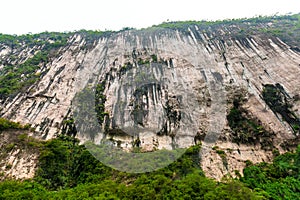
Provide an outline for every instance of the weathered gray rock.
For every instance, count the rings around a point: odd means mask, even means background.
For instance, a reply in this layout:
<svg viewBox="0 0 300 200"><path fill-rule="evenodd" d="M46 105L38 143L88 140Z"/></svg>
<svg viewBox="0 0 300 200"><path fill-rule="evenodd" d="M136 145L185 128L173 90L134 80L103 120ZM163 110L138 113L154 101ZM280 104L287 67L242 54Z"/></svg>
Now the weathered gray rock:
<svg viewBox="0 0 300 200"><path fill-rule="evenodd" d="M196 136L202 135L203 149L201 153L202 165L208 176L219 179L227 173L234 174L234 170L241 171L245 165L244 161L249 160L255 162L268 161L272 159L271 151L265 151L259 144L255 146L248 145L238 145L220 138L230 138L231 131L226 122L226 116L232 106L230 103L234 93L242 89L247 100L243 106L248 111L250 116L261 121L262 125L267 129L275 133L273 140L274 145L279 151L284 152L280 145L285 141L292 139L296 137L289 126L274 114L266 105L261 96L263 85L280 83L288 94L292 97L300 94L300 54L292 49L278 38L255 34L250 37L246 36L238 38L231 34L231 29L221 29L213 31L204 31L195 25L184 31L164 29L118 32L109 37L102 37L87 49L85 38L78 34L70 38L67 46L60 49L60 55L46 65L48 72L27 92L18 94L15 98L2 102L1 116L23 123L29 123L36 128L36 137L47 139L53 138L62 131L65 119L71 116L74 103L74 97L86 87L98 83L104 84L103 93L106 97L103 120L100 131L93 137L79 131L77 136L82 142L93 139L97 143L103 138L110 138L123 148L128 150L133 147L133 143L138 137L140 141L139 145L145 152L163 148L172 149L175 144L179 147L187 147L193 145L198 141ZM221 159L212 149L213 145L226 150L227 163L225 168ZM5 47L0 53L3 59L10 49ZM293 109L299 114L299 101L295 101ZM108 132L103 134L105 127ZM136 89L143 89L139 93Z"/></svg>

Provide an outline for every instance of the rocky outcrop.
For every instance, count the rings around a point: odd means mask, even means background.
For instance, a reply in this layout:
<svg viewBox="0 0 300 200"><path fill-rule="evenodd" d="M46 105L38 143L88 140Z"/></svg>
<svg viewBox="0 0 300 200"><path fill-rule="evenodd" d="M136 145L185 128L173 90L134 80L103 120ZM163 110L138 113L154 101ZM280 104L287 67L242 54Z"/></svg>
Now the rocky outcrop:
<svg viewBox="0 0 300 200"><path fill-rule="evenodd" d="M38 148L35 144L34 141L30 141L30 137L29 139L27 135L28 130L24 135L24 131L12 130L8 130L10 131L5 131L0 133L0 137L1 141L0 148L1 148L0 155L1 160L0 163L0 180L11 178L16 179L26 179L34 177L39 155Z"/></svg>
<svg viewBox="0 0 300 200"><path fill-rule="evenodd" d="M47 69L40 79L25 92L21 92L14 97L1 101L1 116L23 123L30 123L36 129L36 137L50 139L61 133L66 121L73 116L73 109L79 107L74 98L86 88L91 88L97 99L89 99L93 104L95 100L99 106L97 116L83 115L99 121L99 131L92 136L84 133L77 127L77 137L82 141L93 140L97 142L107 137L117 145L127 150L137 146L146 152L165 148L187 147L201 142L204 149L201 153L202 165L208 176L218 179L228 173L234 175L235 169L241 173L247 159L253 162L271 161L274 148L284 153L282 144L300 136L279 116L274 114L264 101L261 95L265 84L274 84L279 83L290 97L295 99L292 110L299 115L299 101L296 96L300 94L300 53L278 38L259 34L235 36L237 26L222 27L212 30L204 30L197 26L191 26L186 29L149 29L137 31L131 30L100 37L92 43L79 33L70 37L66 46L59 48L58 53L43 67ZM258 122L268 131L275 133L271 141L273 147L267 150L260 144L237 144L232 142L232 131L228 125L226 117L233 105L233 98L238 94L245 98L242 106L247 112L248 117ZM3 47L0 53L2 57L12 50ZM212 148L216 146L225 153L218 153Z"/></svg>

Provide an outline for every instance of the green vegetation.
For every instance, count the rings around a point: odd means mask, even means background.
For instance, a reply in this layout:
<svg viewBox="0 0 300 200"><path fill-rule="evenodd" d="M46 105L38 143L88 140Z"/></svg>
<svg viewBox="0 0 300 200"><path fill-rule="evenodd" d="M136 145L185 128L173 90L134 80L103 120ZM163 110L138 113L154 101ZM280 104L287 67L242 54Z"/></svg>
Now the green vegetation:
<svg viewBox="0 0 300 200"><path fill-rule="evenodd" d="M117 148L112 148L111 146L103 144L99 145L96 145L90 142L84 145L89 149L90 153L100 159L102 163L106 164L108 166L115 167L113 168L124 170L130 173L139 173L143 172L152 171L156 169L165 167L181 156L185 151L185 149L165 150L166 149L159 150L152 152L148 152L140 153L143 151L140 147L141 142L139 138L132 141L133 148L130 153L125 152ZM110 141L115 142L111 137ZM122 160L122 162L118 161ZM131 158L134 157L134 159Z"/></svg>
<svg viewBox="0 0 300 200"><path fill-rule="evenodd" d="M216 150L216 153L221 157L222 161L223 164L226 169L228 169L228 163L225 151L221 150Z"/></svg>
<svg viewBox="0 0 300 200"><path fill-rule="evenodd" d="M244 171L245 176L239 179L224 179L223 182L217 182L205 177L199 165L199 153L200 147L196 146L189 148L183 156L176 161L165 168L157 171L143 174L131 174L117 171L106 166L97 160L86 150L84 146L80 145L78 140L67 136L59 136L58 138L43 142L34 141L35 145L33 145L40 153L37 173L33 179L24 181L19 181L7 180L0 183L0 199L116 199L230 199L300 199L300 193L299 188L300 180L299 174L300 170L300 145L296 152L292 152L277 156L272 164L262 163L254 166L250 161ZM33 141L25 135L21 135L20 138L24 138L23 142ZM218 153L224 156L224 151L219 150ZM15 142L10 148L14 147L18 141Z"/></svg>
<svg viewBox="0 0 300 200"><path fill-rule="evenodd" d="M233 102L233 106L228 115L227 114L227 118L229 125L233 132L233 142L237 143L246 144L254 144L261 143L261 144L264 149L268 149L273 147L272 140L272 134L267 131L261 126L260 122L247 116L247 114L246 110L242 107L241 103L241 98L235 98Z"/></svg>
<svg viewBox="0 0 300 200"><path fill-rule="evenodd" d="M34 34L28 34L17 36L18 35L13 35L1 34L0 32L0 43L8 46L12 48L20 47L24 42L28 47L32 47L38 45L45 45L47 50L48 49L54 48L66 45L68 37L72 34L71 33L67 33L49 32L42 32L44 33Z"/></svg>
<svg viewBox="0 0 300 200"><path fill-rule="evenodd" d="M153 54L151 56L152 62L158 62L158 58L157 55Z"/></svg>
<svg viewBox="0 0 300 200"><path fill-rule="evenodd" d="M75 137L77 133L77 130L75 125L75 121L73 117L70 117L66 119L63 122L63 124L61 134L64 135L71 136Z"/></svg>
<svg viewBox="0 0 300 200"><path fill-rule="evenodd" d="M145 65L150 64L150 60L148 59L146 59L138 58L138 65Z"/></svg>
<svg viewBox="0 0 300 200"><path fill-rule="evenodd" d="M98 40L102 37L109 36L114 32L110 31L106 31L104 32L102 31L86 30L85 30L79 30L81 31L77 31L73 33L68 33L71 34L79 34L83 36L87 42L87 44L85 45L87 49L93 45L94 41Z"/></svg>
<svg viewBox="0 0 300 200"><path fill-rule="evenodd" d="M228 181L228 183L217 183L211 179L205 178L198 164L199 147L192 147L177 161L166 168L158 171L144 174L130 174L119 172L105 166L95 159L84 147L79 145L77 140L69 137L61 136L59 138L44 142L42 147L40 147L39 168L34 179L22 182L16 181L5 181L0 183L0 199L100 199L160 199L164 198L171 199L176 199L180 198L189 199L194 199L198 198L207 199L215 199L226 195L227 197L234 196L239 199L256 199L256 194L246 187L241 183L237 181ZM243 194L238 192L243 190Z"/></svg>
<svg viewBox="0 0 300 200"><path fill-rule="evenodd" d="M95 133L98 133L102 127L102 124L105 123L105 131L108 125L107 123L109 119L109 113L105 111L105 107L106 97L104 94L105 86L105 81L101 82L94 87L87 87L83 89L80 93L77 93L74 99L74 104L76 107L74 113L74 118L70 119L66 119L64 122L63 133L70 136L76 134L76 128L74 124L74 119L76 119L77 128L81 126L80 130L83 130L87 123L89 126L89 130L86 134L91 133L90 137L93 138L95 137Z"/></svg>
<svg viewBox="0 0 300 200"><path fill-rule="evenodd" d="M105 112L105 108L106 96L103 94L105 89L105 81L104 81L99 84L97 84L95 92L95 111L97 114L97 118L100 125L104 122L106 116L110 117L109 116L109 113Z"/></svg>
<svg viewBox="0 0 300 200"><path fill-rule="evenodd" d="M5 130L14 129L28 130L30 129L30 125L28 124L29 125L24 125L24 126L19 123L15 122L13 122L9 120L2 118L0 118L0 132Z"/></svg>
<svg viewBox="0 0 300 200"><path fill-rule="evenodd" d="M16 36L12 35L2 34L0 34L0 43L4 44L11 47L11 48L15 48L14 47L19 45L18 40L17 41Z"/></svg>
<svg viewBox="0 0 300 200"><path fill-rule="evenodd" d="M8 97L14 97L19 91L26 91L28 87L40 79L47 70L45 69L39 73L35 73L40 69L50 62L52 57L59 55L59 48L67 46L67 42L70 37L76 34L83 36L86 42L83 48L87 50L91 49L100 38L110 36L115 32L109 31L104 31L81 30L79 31L66 33L46 32L37 34L13 35L0 34L0 45L11 47L16 53L10 53L7 59L0 61L4 66L0 71L0 99L4 99ZM300 14L277 16L260 16L255 18L245 19L237 19L218 21L195 21L173 22L167 22L145 29L145 31L154 30L161 28L170 29L175 29L189 34L188 28L194 29L197 24L204 32L217 34L219 29L225 26L229 31L224 34L219 35L220 39L226 39L226 37L235 37L241 40L254 34L262 34L279 37L285 42L291 45L293 50L300 51L299 47L300 37ZM18 52L22 51L26 47L36 49L32 53L33 57L24 62L25 58L19 58ZM136 61L140 65L149 64L150 60L144 60L140 59ZM152 62L157 62L157 55L151 55ZM131 28L125 28L120 31L127 31ZM126 69L121 70L126 72Z"/></svg>
<svg viewBox="0 0 300 200"><path fill-rule="evenodd" d="M42 63L46 63L48 59L47 54L46 52L38 52L37 54L23 63L16 67L10 66L6 66L4 69L5 72L6 70L6 74L0 77L0 86L1 84L0 93L0 98L4 98L9 96L12 95L12 96L16 94L16 93L26 89L31 85L38 80L39 76L40 75L35 73L35 71L39 68L39 64Z"/></svg>
<svg viewBox="0 0 300 200"><path fill-rule="evenodd" d="M190 147L177 161L158 171L141 174L133 174L121 172L106 166L94 158L88 150L72 137L75 133L74 121L71 117L63 122L66 126L65 134L48 141L38 141L24 134L12 135L17 138L12 142L1 147L0 154L8 154L17 147L23 147L39 153L38 169L33 179L23 181L7 180L0 182L0 199L132 199L250 199L300 199L300 145L296 151L280 155L277 150L273 149L275 158L273 163L262 163L255 165L247 160L243 178L239 174L237 179L229 178L219 182L206 178L199 165L199 154L200 146ZM82 30L75 33L46 33L15 36L0 34L0 43L14 49L21 48L24 44L28 47L38 46L32 57L24 61L18 59L16 55L9 55L9 62L1 62L4 66L0 72L0 99L12 97L21 91L25 91L44 74L36 72L47 65L53 56L59 54L59 48L66 46L68 38L75 34L82 34L86 39L86 50L93 46L96 40L112 32L88 31ZM231 30L229 34L235 34L239 37L245 37L254 32L268 34L279 37L290 44L300 44L300 15L261 17L249 19L228 20L213 22L204 21L200 22L191 21L187 22L168 22L151 28L181 29L197 25L205 31L213 30L224 25L239 25L237 29ZM241 99L237 98L233 101L233 106L227 117L229 125L233 132L233 141L237 143L250 144L261 143L265 149L272 148L272 134L265 130L258 120L250 118L243 108ZM105 110L104 104L106 100L104 93L105 81L92 89L88 88L82 93L78 94L78 106L82 108L79 117L75 116L77 124L85 126L85 123L79 123L89 118L92 122L96 118L101 125L109 115ZM266 85L262 94L266 103L276 114L280 114L284 120L288 122L295 132L299 131L299 119L291 110L288 96L280 85ZM0 118L0 132L14 130L20 132L29 129L31 125L23 125ZM221 157L225 168L227 164L226 152L216 146L212 148ZM148 60L137 59L138 65L147 64L159 60L155 54ZM130 63L121 67L119 74L125 73L133 67ZM136 82L146 80L143 73ZM9 169L13 166L8 164L4 168ZM84 101L95 99L95 102Z"/></svg>
<svg viewBox="0 0 300 200"><path fill-rule="evenodd" d="M265 85L263 90L262 95L263 98L266 103L275 114L280 114L283 120L287 122L295 132L299 132L300 120L297 115L293 112L291 110L292 105L290 104L289 99L290 98L284 89L280 84L273 85L269 84Z"/></svg>
<svg viewBox="0 0 300 200"><path fill-rule="evenodd" d="M96 113L98 104L96 104L96 98L97 94L95 92L96 88L86 87L81 92L77 93L73 100L73 105L77 107L75 109L74 107L74 112L73 114L76 121L76 128L79 130L86 130L86 125L89 124L88 131L84 133L86 134L90 134L90 137L93 138L95 137L95 133L99 133L99 122L97 116L98 114ZM72 135L72 133L68 133L68 135Z"/></svg>
<svg viewBox="0 0 300 200"><path fill-rule="evenodd" d="M300 145L299 145L296 153L288 153L280 155L275 158L273 163L269 164L265 163L261 163L257 165L250 165L244 169L244 177L240 178L242 182L252 189L262 194L269 199L300 199Z"/></svg>
<svg viewBox="0 0 300 200"><path fill-rule="evenodd" d="M291 45L295 46L299 46L300 39L299 34L300 36L300 13L298 14L278 16L260 16L252 18L230 19L214 21L189 21L169 22L165 22L161 24L153 26L145 30L154 30L160 28L168 29L179 30L188 34L187 28L191 28L196 25L202 29L206 32L216 31L219 28L226 26L226 28L230 28L230 35L237 38L250 36L254 33L261 33L278 37L285 42ZM294 49L297 51L300 51L299 47ZM238 26L240 28L234 28ZM225 37L227 35L222 35Z"/></svg>
<svg viewBox="0 0 300 200"><path fill-rule="evenodd" d="M11 48L21 50L22 46L30 47L31 48L36 47L40 47L35 51L33 56L24 62L17 59L17 55L11 54L10 57L11 62L1 63L5 65L4 66L0 73L0 99L4 99L8 97L13 97L19 92L25 92L28 88L30 86L38 80L42 74L36 72L47 64L51 58L57 53L58 48L67 45L67 40L70 35L66 33L52 33L44 32L46 33L34 34L35 35L30 34L19 36L12 36L0 34L0 43L10 46Z"/></svg>

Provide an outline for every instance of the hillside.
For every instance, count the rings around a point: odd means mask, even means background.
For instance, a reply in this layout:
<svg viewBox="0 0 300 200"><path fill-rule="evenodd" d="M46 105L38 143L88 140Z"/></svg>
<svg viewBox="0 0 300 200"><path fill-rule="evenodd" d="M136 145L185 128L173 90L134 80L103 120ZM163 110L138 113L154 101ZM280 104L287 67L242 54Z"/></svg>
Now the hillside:
<svg viewBox="0 0 300 200"><path fill-rule="evenodd" d="M228 176L223 178L221 183L206 177L199 165L199 156L200 146L190 147L177 161L166 167L157 171L140 174L136 174L120 172L104 165L93 157L85 147L78 144L79 141L71 137L61 135L57 138L46 141L39 141L22 133L23 127L17 129L9 128L1 131L0 136L9 138L1 147L1 159L9 154L10 160L4 166L9 173L15 164L22 166L23 172L31 168L22 163L22 157L31 161L40 160L34 167L36 171L34 178L16 182L15 178L25 178L12 174L14 179L10 179L10 174L0 173L0 199L106 199L198 199L298 199L300 193L299 189L300 182L299 178L300 162L300 145L296 151L276 156L273 163L260 163L255 165L248 160L242 176L236 171L238 178L234 179Z"/></svg>
<svg viewBox="0 0 300 200"><path fill-rule="evenodd" d="M16 36L0 34L0 131L2 152L1 171L3 179L29 179L33 178L34 182L17 183L21 193L22 187L39 187L33 192L49 191L43 195L54 195L49 190L67 189L56 195L63 195L80 192L84 188L102 187L102 181L107 180L117 192L107 188L108 192L99 194L123 198L121 191L129 188L134 196L138 187L150 187L145 177L131 173L148 172L154 181L161 181L166 184L166 188L157 188L154 192L164 194L163 190L171 191L197 179L199 184L205 182L208 199L219 198L213 194L235 187L257 197L269 198L276 184L285 183L291 199L295 197L299 183L296 149L300 142L300 42L300 14L279 16L209 22L204 21L170 22L139 30L128 28L117 32L81 31L66 33L55 33L49 32ZM85 172L90 175L80 175L76 168L84 167L74 162L95 163ZM59 154L65 162L55 168L51 164ZM109 145L100 148L104 153L93 148L94 143ZM218 183L207 178L219 180L230 177L227 183ZM4 182L0 188L11 187L16 182ZM89 173L99 176L103 172L103 176L97 181ZM111 169L92 158L90 153ZM83 151L90 158L81 158ZM98 166L100 171L90 170ZM77 181L89 185L77 185ZM125 171L126 176L116 170ZM296 162L289 163L289 157ZM286 192L280 191L275 196ZM238 179L232 182L231 178Z"/></svg>

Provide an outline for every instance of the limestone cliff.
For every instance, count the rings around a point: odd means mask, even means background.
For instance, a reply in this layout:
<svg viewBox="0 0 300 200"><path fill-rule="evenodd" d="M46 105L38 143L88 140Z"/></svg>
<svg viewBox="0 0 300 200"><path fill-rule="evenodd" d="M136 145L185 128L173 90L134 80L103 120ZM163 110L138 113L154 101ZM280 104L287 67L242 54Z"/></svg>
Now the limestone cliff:
<svg viewBox="0 0 300 200"><path fill-rule="evenodd" d="M38 63L38 68L32 71L36 79L15 92L1 96L0 116L25 124L30 123L35 129L34 136L38 138L49 139L61 134L73 134L82 141L91 140L96 142L104 138L109 138L117 145L125 149L130 149L138 145L143 151L152 151L163 148L186 147L202 142L201 165L208 176L218 179L227 174L235 176L237 171L241 173L247 159L253 162L270 161L275 151L283 152L299 142L299 126L297 127L300 105L299 97L300 91L300 52L297 43L288 43L273 35L250 29L254 25L249 22L205 26L197 23L173 28L154 27L143 30L131 30L98 34L92 39L88 33L80 33L69 34L65 44L46 50L46 44L36 43L29 46L26 42L15 45L0 42L0 74L3 76L9 72L9 65L14 70L43 51L47 52L47 60ZM90 86L94 92L98 113L96 117L102 128L94 135L83 134L77 126L77 134L74 125L74 97ZM291 105L288 109L292 112L295 120L286 121L284 116L272 109L263 96L263 92L267 84L278 86L284 99ZM251 120L261 131L261 135L251 135L244 141L239 141L241 130L233 129L228 121L228 116L238 100L238 105L235 109L240 110L243 119ZM51 37L36 39L51 44L56 43ZM29 74L21 73L21 82L30 79ZM271 24L257 23L257 27L270 28Z"/></svg>

